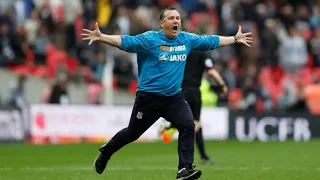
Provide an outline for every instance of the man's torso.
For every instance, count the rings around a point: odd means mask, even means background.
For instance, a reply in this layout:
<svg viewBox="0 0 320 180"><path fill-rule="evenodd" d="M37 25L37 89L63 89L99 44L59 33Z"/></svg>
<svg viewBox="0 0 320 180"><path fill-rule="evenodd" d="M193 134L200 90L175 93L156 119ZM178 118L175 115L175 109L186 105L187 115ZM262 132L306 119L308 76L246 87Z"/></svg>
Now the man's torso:
<svg viewBox="0 0 320 180"><path fill-rule="evenodd" d="M189 53L191 49L190 45L182 33L176 39L172 40L167 38L163 35L161 31L151 31L150 34L152 41L149 48L146 52L142 53L138 53L138 60L139 80L138 91L150 92L155 93L166 96L172 96L176 94L181 90L181 86L184 72L185 64Z"/></svg>

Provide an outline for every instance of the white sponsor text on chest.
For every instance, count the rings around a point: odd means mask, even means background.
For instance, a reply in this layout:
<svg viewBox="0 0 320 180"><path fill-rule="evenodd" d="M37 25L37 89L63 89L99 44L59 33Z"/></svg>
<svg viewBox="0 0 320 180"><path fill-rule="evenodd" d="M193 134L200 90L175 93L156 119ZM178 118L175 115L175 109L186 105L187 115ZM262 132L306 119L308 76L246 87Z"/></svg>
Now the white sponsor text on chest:
<svg viewBox="0 0 320 180"><path fill-rule="evenodd" d="M170 48L170 52L183 51L187 50L186 49L185 45L180 45L182 46L171 46Z"/></svg>

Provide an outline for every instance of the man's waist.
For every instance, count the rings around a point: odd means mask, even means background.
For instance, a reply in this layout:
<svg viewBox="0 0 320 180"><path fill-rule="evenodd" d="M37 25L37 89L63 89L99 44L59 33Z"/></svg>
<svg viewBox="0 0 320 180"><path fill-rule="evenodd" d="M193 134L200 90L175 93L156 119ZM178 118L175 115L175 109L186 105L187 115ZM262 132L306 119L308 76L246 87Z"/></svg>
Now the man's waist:
<svg viewBox="0 0 320 180"><path fill-rule="evenodd" d="M167 93L152 92L145 90L137 90L136 95L137 96L150 96L165 97L173 97L180 96L178 95L184 92L182 91L181 90L176 93L175 93L171 95L165 94Z"/></svg>
<svg viewBox="0 0 320 180"><path fill-rule="evenodd" d="M164 97L174 96L178 94L181 90L181 88L176 89L172 90L162 89L150 88L150 86L148 87L144 87L138 86L137 90L136 92L141 94L141 93L159 96L166 96Z"/></svg>

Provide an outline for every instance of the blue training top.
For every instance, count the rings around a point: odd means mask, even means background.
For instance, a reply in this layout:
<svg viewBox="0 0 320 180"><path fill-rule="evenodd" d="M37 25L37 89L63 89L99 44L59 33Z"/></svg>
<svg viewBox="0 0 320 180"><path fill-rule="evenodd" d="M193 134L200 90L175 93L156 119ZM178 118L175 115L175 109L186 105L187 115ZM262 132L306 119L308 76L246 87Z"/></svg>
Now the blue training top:
<svg viewBox="0 0 320 180"><path fill-rule="evenodd" d="M149 92L159 94L165 96L171 96L175 95L181 91L181 86L184 74L184 70L188 54L192 50L199 50L206 51L218 48L220 44L220 38L216 35L198 35L191 33L180 31L178 37L174 39L168 39L163 33L161 29L157 31L149 31L135 36L123 35L121 37L122 41L120 49L132 53L137 53L139 81L137 91Z"/></svg>

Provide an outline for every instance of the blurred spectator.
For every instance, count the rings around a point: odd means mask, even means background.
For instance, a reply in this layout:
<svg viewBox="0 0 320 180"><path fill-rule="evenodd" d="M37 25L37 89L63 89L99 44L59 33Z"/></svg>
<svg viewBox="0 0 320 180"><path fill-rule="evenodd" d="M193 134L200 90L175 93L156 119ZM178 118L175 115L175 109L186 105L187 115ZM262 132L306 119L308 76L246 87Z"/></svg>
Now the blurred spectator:
<svg viewBox="0 0 320 180"><path fill-rule="evenodd" d="M16 57L12 46L11 39L9 33L9 29L8 25L3 23L4 24L0 24L0 50L1 54L0 59L0 65L3 66L8 66L10 62L12 62L14 61Z"/></svg>
<svg viewBox="0 0 320 180"><path fill-rule="evenodd" d="M258 82L259 88L260 86L260 91L261 99L263 102L263 111L272 111L273 109L273 104L271 94L269 90L266 86L264 82Z"/></svg>
<svg viewBox="0 0 320 180"><path fill-rule="evenodd" d="M82 0L83 8L83 14L85 19L89 21L91 21L93 19L97 19L97 0L93 0L87 1L89 0ZM88 23L87 21L86 24Z"/></svg>
<svg viewBox="0 0 320 180"><path fill-rule="evenodd" d="M30 18L27 18L24 24L24 29L26 30L27 36L27 40L29 44L34 44L34 42L37 36L37 33L39 29L40 25L39 20L39 16L37 11L35 10L34 9L31 13L31 14Z"/></svg>
<svg viewBox="0 0 320 180"><path fill-rule="evenodd" d="M8 28L8 35L14 32L14 25L16 24L15 22L13 10L12 8L7 8L4 13L5 14L0 14L0 24L6 24Z"/></svg>
<svg viewBox="0 0 320 180"><path fill-rule="evenodd" d="M263 63L266 65L270 65L277 66L278 64L278 50L280 43L277 37L276 32L276 21L273 19L269 19L265 21L265 27L266 27L262 32L262 40L260 41L264 42L261 44L264 50L262 53Z"/></svg>
<svg viewBox="0 0 320 180"><path fill-rule="evenodd" d="M226 80L228 87L229 90L231 90L235 88L236 88L237 83L236 70L236 64L235 60L229 60L231 61L226 61L225 64L226 65L222 71L221 72L222 75Z"/></svg>
<svg viewBox="0 0 320 180"><path fill-rule="evenodd" d="M242 10L243 16L243 20L248 21L254 22L258 22L257 15L257 11L255 9L257 8L255 8L257 4L257 1L255 0L240 0L240 6Z"/></svg>
<svg viewBox="0 0 320 180"><path fill-rule="evenodd" d="M288 34L286 31L283 27L279 26L278 25L278 30L277 34L280 41L280 66L283 67L286 73L294 73L298 72L299 68L300 68L306 65L307 61L307 48L305 40L300 36L295 26L290 26L288 30Z"/></svg>
<svg viewBox="0 0 320 180"><path fill-rule="evenodd" d="M302 81L303 80L299 80L297 84L296 93L296 102L292 108L288 109L290 111L296 111L294 112L301 111L306 111L307 109L306 102L305 87Z"/></svg>
<svg viewBox="0 0 320 180"><path fill-rule="evenodd" d="M242 25L242 27L244 30L245 31L252 32L252 37L254 40L250 47L251 48L242 46L238 49L240 50L239 52L240 54L238 55L240 60L240 66L243 68L247 68L248 65L252 64L256 66L258 66L261 58L260 45L259 32L256 26L253 22L249 21L245 21Z"/></svg>
<svg viewBox="0 0 320 180"><path fill-rule="evenodd" d="M121 35L122 34L131 34L130 29L130 19L128 15L128 11L126 7L122 5L120 5L116 10L116 15L115 24L116 22L120 30Z"/></svg>
<svg viewBox="0 0 320 180"><path fill-rule="evenodd" d="M243 96L242 100L240 104L240 108L243 110L250 111L255 111L255 108L257 100L259 97L260 96L259 91L255 85L254 86L254 81L253 77L247 76L246 76L244 80L244 87L242 88L242 92Z"/></svg>
<svg viewBox="0 0 320 180"><path fill-rule="evenodd" d="M15 22L16 22L18 26L23 26L24 22L25 22L27 13L26 11L27 9L26 10L26 5L27 1L23 0L16 0L13 6L14 6L15 16Z"/></svg>
<svg viewBox="0 0 320 180"><path fill-rule="evenodd" d="M70 1L63 1L64 17L66 25L67 24L72 24L78 15L83 13L83 5L81 1L82 0L72 0Z"/></svg>
<svg viewBox="0 0 320 180"><path fill-rule="evenodd" d="M46 49L51 42L50 37L49 39L48 29L45 27L43 27L39 29L37 38L35 39L34 44L35 56L36 64L45 64L46 62Z"/></svg>
<svg viewBox="0 0 320 180"><path fill-rule="evenodd" d="M9 93L8 99L6 103L5 102L6 106L7 106L15 108L23 109L29 106L29 104L26 95L25 88L25 84L27 77L25 74L19 74L15 80L9 83L8 91Z"/></svg>
<svg viewBox="0 0 320 180"><path fill-rule="evenodd" d="M97 63L94 69L93 79L98 82L102 82L101 81L103 77L103 73L106 59L105 60L105 56L103 52L101 50L97 55Z"/></svg>
<svg viewBox="0 0 320 180"><path fill-rule="evenodd" d="M309 18L308 8L305 6L300 6L297 11L298 11L297 14L297 20L296 24L297 28L302 29L309 29L310 26L308 22Z"/></svg>
<svg viewBox="0 0 320 180"><path fill-rule="evenodd" d="M15 60L14 58L13 64L23 64L26 57L29 49L29 45L28 44L25 36L25 32L22 26L17 25L16 27L15 25L15 30L14 35L11 35L11 42L13 50L15 55Z"/></svg>
<svg viewBox="0 0 320 180"><path fill-rule="evenodd" d="M224 0L224 2L222 6L221 18L222 18L224 29L225 34L228 35L234 34L236 32L237 28L235 8L235 3L231 0Z"/></svg>
<svg viewBox="0 0 320 180"><path fill-rule="evenodd" d="M60 73L57 78L57 82L53 85L50 95L48 103L51 104L70 104L71 102L70 97L68 93L67 87L68 85L68 81L67 77L64 73Z"/></svg>
<svg viewBox="0 0 320 180"><path fill-rule="evenodd" d="M311 41L311 51L314 59L314 63L316 66L320 66L320 26L318 26L314 31L315 36L314 37Z"/></svg>
<svg viewBox="0 0 320 180"><path fill-rule="evenodd" d="M278 16L281 21L282 24L283 22L284 27L288 29L290 27L295 26L295 24L296 18L295 18L293 6L290 4L288 3L286 4L280 8L280 11L278 12Z"/></svg>
<svg viewBox="0 0 320 180"><path fill-rule="evenodd" d="M144 5L140 5L135 11L135 15L137 19L138 18L140 23L144 26L144 28L149 30L154 29L152 30L159 29L159 25L158 21L155 21L155 19L158 19L160 14L158 8L155 6L151 6L149 7Z"/></svg>
<svg viewBox="0 0 320 180"><path fill-rule="evenodd" d="M313 29L320 25L320 9L319 5L316 5L312 7L312 14L313 15L309 16L309 22L312 29L313 27Z"/></svg>
<svg viewBox="0 0 320 180"><path fill-rule="evenodd" d="M297 94L294 82L293 81L288 79L289 80L285 80L283 85L284 89L284 90L281 94L278 100L278 104L277 105L278 109L283 110L291 108L296 104L297 100Z"/></svg>
<svg viewBox="0 0 320 180"><path fill-rule="evenodd" d="M52 13L53 12L50 8L50 1L48 0L34 0L35 5L39 11L39 12L41 23L42 24L41 27L46 28L49 33L53 33L55 31L55 27L53 18Z"/></svg>

